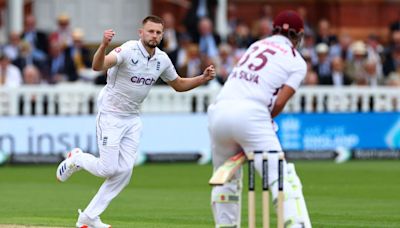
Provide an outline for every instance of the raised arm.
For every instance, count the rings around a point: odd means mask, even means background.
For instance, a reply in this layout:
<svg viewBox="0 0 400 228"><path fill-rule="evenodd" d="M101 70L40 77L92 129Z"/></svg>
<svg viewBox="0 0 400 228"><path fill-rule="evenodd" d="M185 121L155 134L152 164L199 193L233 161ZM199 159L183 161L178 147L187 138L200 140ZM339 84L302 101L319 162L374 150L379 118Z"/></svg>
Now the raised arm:
<svg viewBox="0 0 400 228"><path fill-rule="evenodd" d="M94 55L92 65L92 69L96 71L103 71L108 69L115 65L117 63L117 59L116 55L112 52L111 52L107 55L105 55L106 49L111 41L115 34L115 32L111 29L109 29L104 31L103 38L102 42L99 47L96 51Z"/></svg>
<svg viewBox="0 0 400 228"><path fill-rule="evenodd" d="M213 65L209 65L204 71L202 75L199 75L195 77L185 78L179 76L174 80L167 83L176 90L176 91L181 92L187 91L197 87L213 79L214 79L215 75L216 75L215 70Z"/></svg>

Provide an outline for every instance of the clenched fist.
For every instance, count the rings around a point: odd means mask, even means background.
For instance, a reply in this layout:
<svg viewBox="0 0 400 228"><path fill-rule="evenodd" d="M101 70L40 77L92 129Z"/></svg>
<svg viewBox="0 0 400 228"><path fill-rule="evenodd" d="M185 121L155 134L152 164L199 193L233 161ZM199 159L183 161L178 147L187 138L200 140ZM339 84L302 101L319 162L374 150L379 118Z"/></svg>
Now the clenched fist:
<svg viewBox="0 0 400 228"><path fill-rule="evenodd" d="M206 81L209 81L215 78L216 74L215 69L213 65L208 66L205 70L204 69L203 76Z"/></svg>
<svg viewBox="0 0 400 228"><path fill-rule="evenodd" d="M112 40L115 35L115 32L111 29L107 29L109 30L105 30L103 36L103 42L102 40L103 45L108 46L109 44Z"/></svg>

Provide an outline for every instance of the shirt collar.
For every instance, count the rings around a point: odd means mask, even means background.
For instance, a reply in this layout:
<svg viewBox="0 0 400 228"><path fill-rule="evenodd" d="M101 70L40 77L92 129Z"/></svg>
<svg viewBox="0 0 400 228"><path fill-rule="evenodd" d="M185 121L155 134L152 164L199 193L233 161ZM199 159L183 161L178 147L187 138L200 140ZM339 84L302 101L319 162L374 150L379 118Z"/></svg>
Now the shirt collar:
<svg viewBox="0 0 400 228"><path fill-rule="evenodd" d="M273 36L274 40L277 40L279 42L284 42L291 46L292 47L293 45L291 41L285 36L278 34Z"/></svg>
<svg viewBox="0 0 400 228"><path fill-rule="evenodd" d="M139 49L145 58L146 58L150 59L150 55L147 51L142 42L141 39L139 39L138 44ZM156 50L158 49L156 46L155 50L154 55L153 57L157 55L158 51Z"/></svg>

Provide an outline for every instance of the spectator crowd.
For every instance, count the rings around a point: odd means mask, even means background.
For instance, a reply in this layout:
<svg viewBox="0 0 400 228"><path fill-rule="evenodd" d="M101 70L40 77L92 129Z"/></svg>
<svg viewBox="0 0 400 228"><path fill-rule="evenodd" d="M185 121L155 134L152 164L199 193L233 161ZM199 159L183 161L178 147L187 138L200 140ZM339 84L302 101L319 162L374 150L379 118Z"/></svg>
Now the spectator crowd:
<svg viewBox="0 0 400 228"><path fill-rule="evenodd" d="M321 85L344 86L348 85L371 86L387 85L400 87L400 19L387 26L390 31L389 43L382 45L380 37L376 34L371 34L364 40L355 40L351 35L346 33L338 34L332 33L330 22L322 17L315 26L308 22L306 8L300 7L296 10L303 18L305 25L303 44L298 48L309 66L303 85ZM258 19L249 24L237 16L237 6L233 3L228 3L228 35L224 37L217 33L214 18L217 1L193 1L182 23L178 22L173 12L164 12L161 16L165 22L164 38L160 46L169 56L180 75L199 75L208 64L215 64L217 73L217 84L224 84L229 74L246 49L253 42L272 34L273 7L267 4L262 7ZM37 30L34 15L25 15L24 28L22 33L11 32L7 43L1 45L0 56L0 86L15 87L24 84L55 84L64 82L83 81L96 84L105 84L105 72L95 72L91 69L92 51L84 42L84 31L78 28L71 28L69 15L62 14L57 17L57 29L49 33Z"/></svg>
<svg viewBox="0 0 400 228"><path fill-rule="evenodd" d="M24 84L55 84L63 82L69 82L81 80L97 82L99 80L103 82L104 73L95 72L91 70L91 54L90 50L84 43L84 34L81 28L70 29L70 17L66 14L62 14L57 17L57 29L50 33L46 33L36 28L36 18L32 15L26 15L24 21L24 29L21 33L11 32L7 43L1 45L0 56L0 86L6 86L15 87Z"/></svg>

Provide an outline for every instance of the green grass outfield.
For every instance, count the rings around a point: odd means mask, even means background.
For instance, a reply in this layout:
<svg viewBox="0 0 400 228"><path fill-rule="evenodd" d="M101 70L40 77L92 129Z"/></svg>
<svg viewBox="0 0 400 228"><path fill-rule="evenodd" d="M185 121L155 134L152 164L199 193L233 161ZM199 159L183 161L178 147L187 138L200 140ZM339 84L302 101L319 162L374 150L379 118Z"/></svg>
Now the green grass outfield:
<svg viewBox="0 0 400 228"><path fill-rule="evenodd" d="M314 227L346 227L350 228L361 227L381 228L386 227L400 227L400 161L354 161L339 165L332 162L296 161L296 167L304 185L303 189L311 218ZM103 221L112 224L114 228L155 227L159 228L170 227L185 227L189 228L214 227L210 207L210 188L207 183L211 172L211 165L202 166L195 164L148 164L143 166L136 167L130 184L111 204L102 217ZM101 179L92 176L84 171L75 174L65 183L58 183L55 177L56 165L32 165L30 166L6 166L0 167L0 224L14 224L44 226L73 227L76 221L78 208L84 208L102 183ZM242 221L243 227L247 227L247 194L244 194ZM261 227L261 208L259 203L257 210L259 227ZM275 224L275 215L271 221ZM256 185L260 189L260 181ZM261 195L257 194L259 200Z"/></svg>

